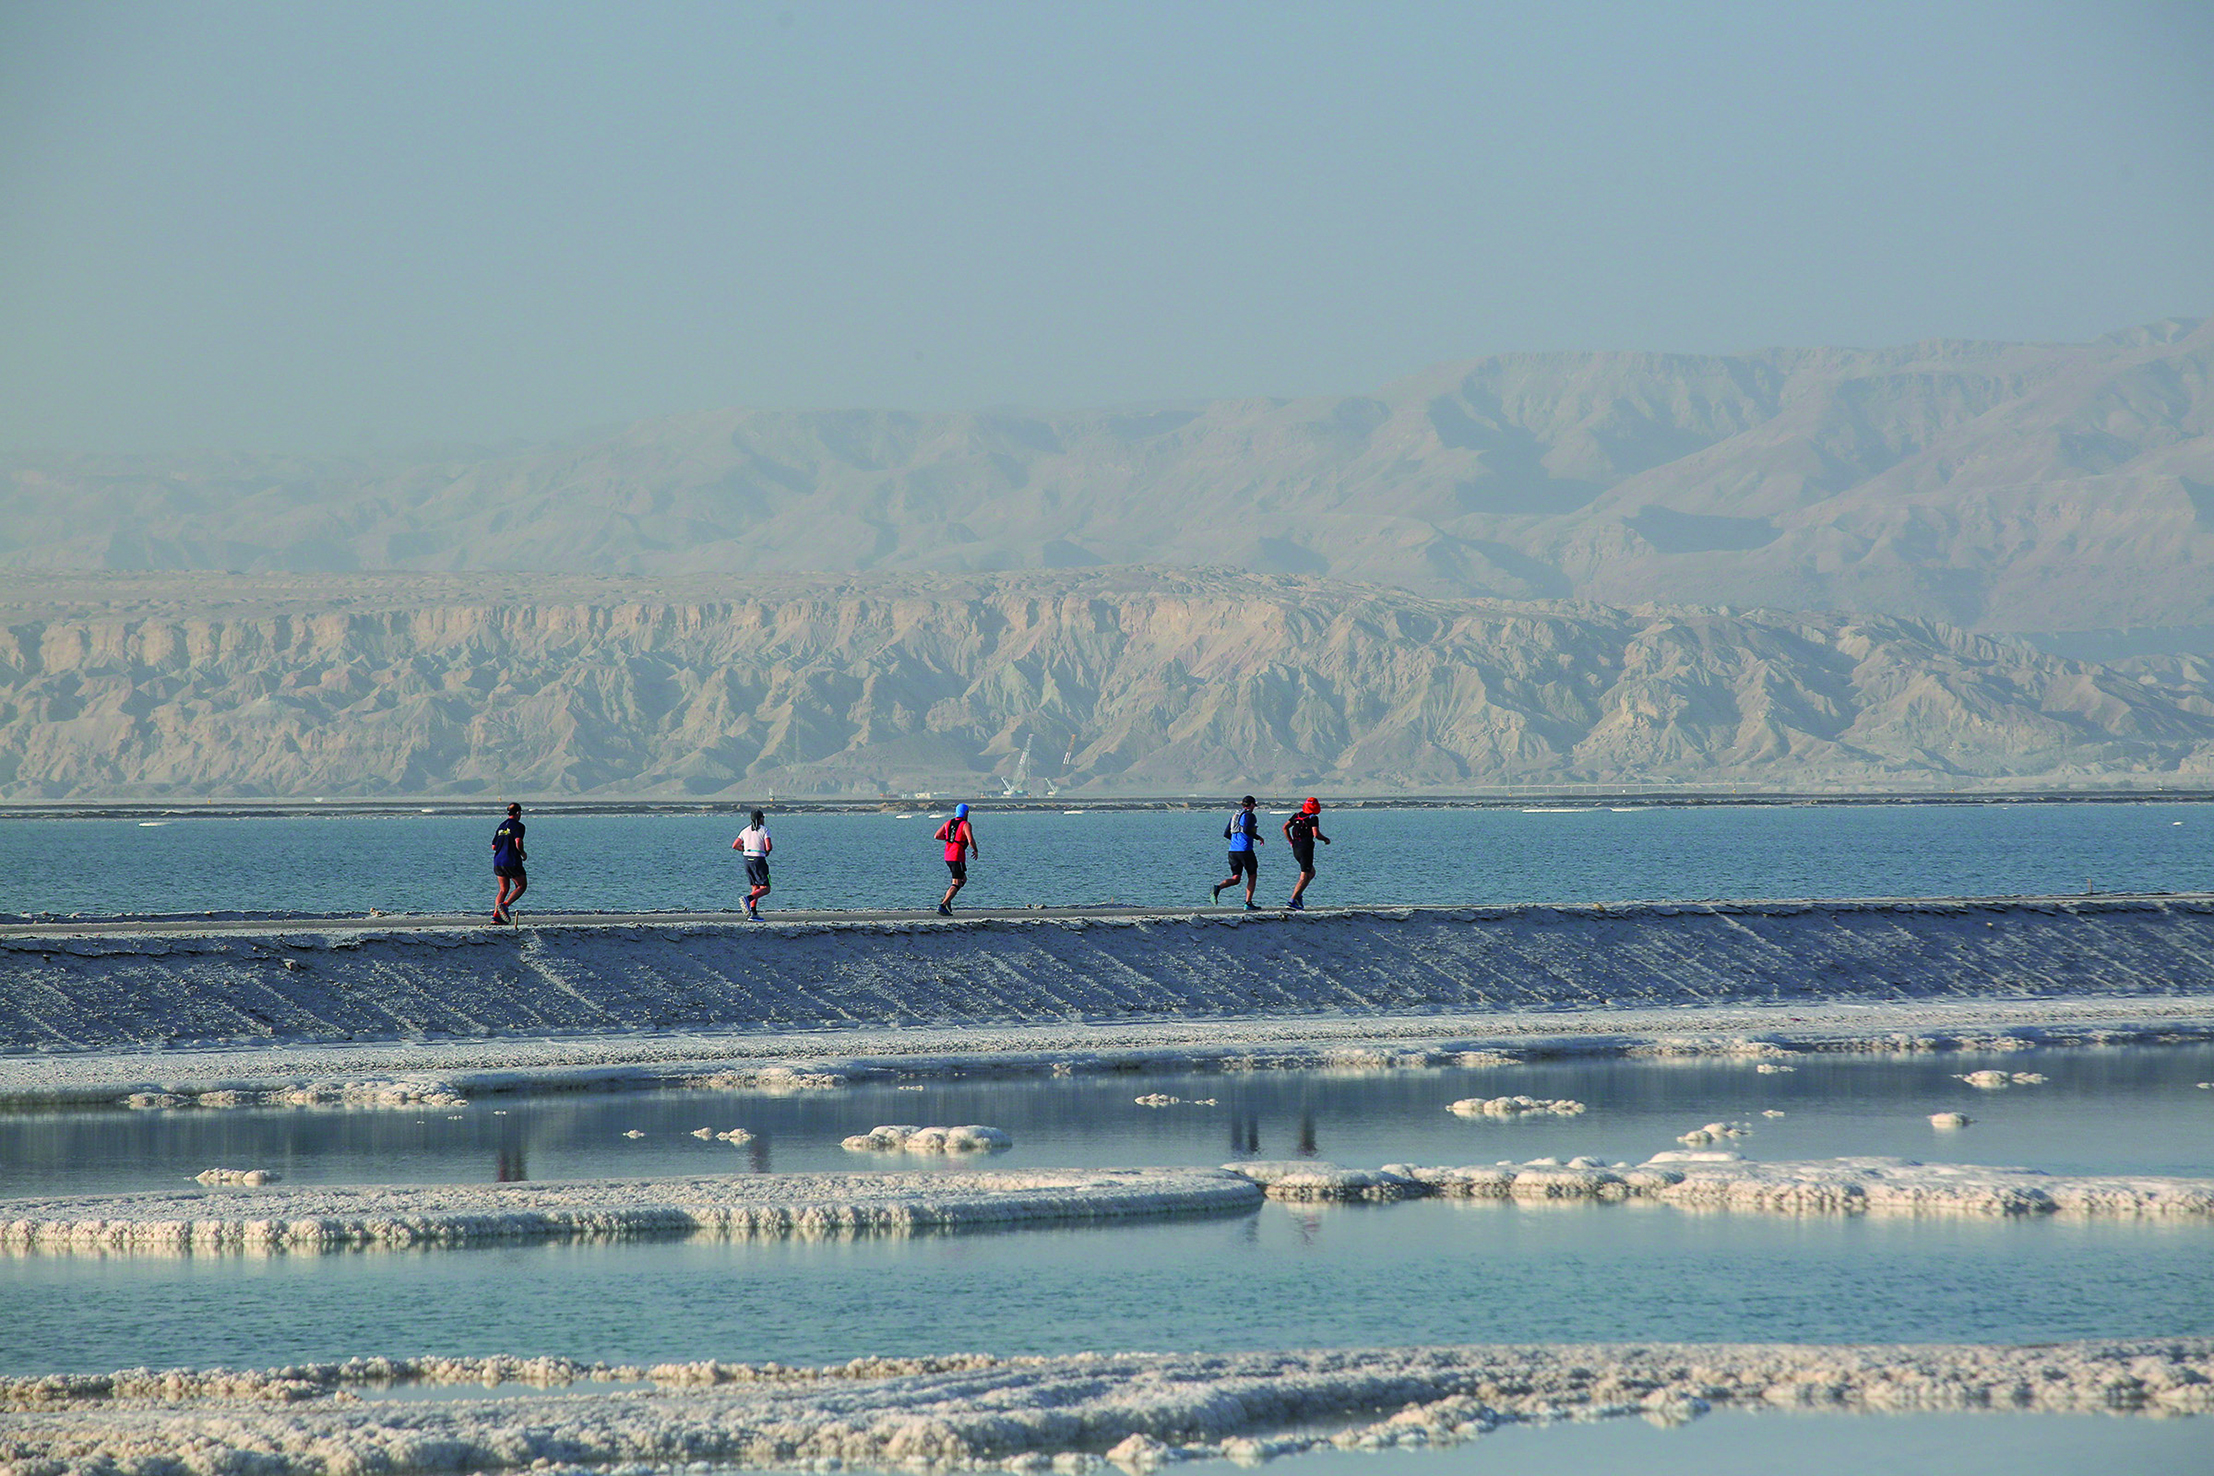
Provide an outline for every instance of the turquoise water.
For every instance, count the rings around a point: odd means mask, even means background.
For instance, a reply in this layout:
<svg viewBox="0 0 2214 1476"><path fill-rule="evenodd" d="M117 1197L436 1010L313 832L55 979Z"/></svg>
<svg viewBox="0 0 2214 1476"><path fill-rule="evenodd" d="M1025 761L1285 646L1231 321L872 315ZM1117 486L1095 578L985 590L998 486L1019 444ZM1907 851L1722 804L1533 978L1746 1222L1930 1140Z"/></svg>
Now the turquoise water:
<svg viewBox="0 0 2214 1476"><path fill-rule="evenodd" d="M1997 1341L2214 1334L2214 1233L2204 1224L1867 1220L1693 1215L1657 1207L1418 1201L1385 1206L1267 1207L1238 1217L1109 1227L826 1242L670 1242L260 1258L0 1257L0 1372L101 1371L150 1363L255 1366L373 1354L530 1352L638 1362L711 1358L819 1363L866 1354L1063 1353L1087 1350L1210 1350L1564 1340Z"/></svg>
<svg viewBox="0 0 2214 1476"><path fill-rule="evenodd" d="M875 1353L1218 1349L1552 1340L2008 1341L2214 1333L2214 1227L2203 1223L1805 1219L1689 1214L1659 1206L1427 1201L1387 1206L1287 1207L1200 1221L833 1242L651 1243L277 1257L0 1257L0 1372L91 1371L148 1363L263 1365L364 1354L532 1352L621 1361L709 1358L817 1362ZM296 1182L392 1182L921 1165L845 1154L837 1138L882 1121L988 1121L1015 1134L994 1165L1175 1164L1312 1153L1347 1163L1468 1162L1585 1152L1642 1157L1710 1118L1744 1117L1756 1128L1739 1147L1758 1159L1875 1152L2075 1170L2213 1173L2214 1051L2201 1046L1898 1059L1800 1059L1793 1074L1761 1076L1743 1063L1606 1060L1350 1075L1314 1071L931 1082L915 1093L887 1085L791 1096L679 1092L488 1099L455 1112L93 1111L0 1117L7 1194L173 1187L211 1163L278 1168ZM1443 1109L1455 1096L1515 1092L1588 1101L1584 1118L1513 1123L1460 1120ZM2048 1075L2047 1084L1983 1094L1952 1078L1989 1061ZM1937 1106L1967 1106L1978 1126L1940 1139L1922 1118ZM690 1127L741 1125L763 1136L744 1149L689 1138ZM1139 1108L1147 1092L1216 1100Z"/></svg>
<svg viewBox="0 0 2214 1476"><path fill-rule="evenodd" d="M1983 895L2214 888L2214 805L2118 803L1546 809L1352 810L1330 812L1311 900L1318 904L1489 903L1894 895ZM489 840L496 815L474 819L434 816L175 818L150 828L129 820L0 820L0 913L474 911L490 907ZM1221 812L994 813L986 806L974 816L981 850L963 899L978 908L1113 902L1150 906L1197 906L1224 872ZM745 818L730 815L547 815L530 820L530 911L734 908L743 894L741 865L729 845ZM933 905L946 878L928 814L904 818L870 813L774 816L776 906L805 909ZM1265 822L1260 899L1280 903L1293 875L1274 815Z"/></svg>

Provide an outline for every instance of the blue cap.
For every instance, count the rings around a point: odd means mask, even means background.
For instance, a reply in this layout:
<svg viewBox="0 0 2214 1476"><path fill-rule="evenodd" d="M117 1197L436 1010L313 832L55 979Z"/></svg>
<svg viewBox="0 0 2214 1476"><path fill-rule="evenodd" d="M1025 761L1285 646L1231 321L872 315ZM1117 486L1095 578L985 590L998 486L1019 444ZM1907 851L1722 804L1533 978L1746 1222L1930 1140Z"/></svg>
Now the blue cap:
<svg viewBox="0 0 2214 1476"><path fill-rule="evenodd" d="M965 818L969 812L969 806L965 803L961 803L956 805L954 812L954 818Z"/></svg>

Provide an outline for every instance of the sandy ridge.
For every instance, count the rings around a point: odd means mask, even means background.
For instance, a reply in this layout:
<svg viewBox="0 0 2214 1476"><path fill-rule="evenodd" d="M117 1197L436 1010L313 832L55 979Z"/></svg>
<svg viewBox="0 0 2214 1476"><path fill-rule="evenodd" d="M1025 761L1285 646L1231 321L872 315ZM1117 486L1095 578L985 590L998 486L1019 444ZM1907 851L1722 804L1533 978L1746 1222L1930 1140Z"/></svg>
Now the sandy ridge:
<svg viewBox="0 0 2214 1476"><path fill-rule="evenodd" d="M744 1467L790 1467L825 1460L929 1470L1090 1471L1104 1458L1132 1471L1189 1458L1458 1444L1515 1421L1638 1415L1679 1421L1725 1406L1884 1412L1993 1410L2185 1414L2214 1412L2214 1339L2178 1339L2029 1346L1547 1345L1214 1355L1139 1353L1020 1359L869 1360L812 1371L700 1363L629 1369L541 1360L378 1360L251 1373L138 1370L103 1378L0 1380L0 1407L15 1410L0 1441L0 1474L71 1476L155 1467L179 1476L253 1469L260 1476L359 1471L557 1469L683 1458ZM576 1378L653 1380L653 1389L544 1395L490 1389L480 1396L398 1404L357 1397L394 1381L463 1385L474 1375L562 1386Z"/></svg>

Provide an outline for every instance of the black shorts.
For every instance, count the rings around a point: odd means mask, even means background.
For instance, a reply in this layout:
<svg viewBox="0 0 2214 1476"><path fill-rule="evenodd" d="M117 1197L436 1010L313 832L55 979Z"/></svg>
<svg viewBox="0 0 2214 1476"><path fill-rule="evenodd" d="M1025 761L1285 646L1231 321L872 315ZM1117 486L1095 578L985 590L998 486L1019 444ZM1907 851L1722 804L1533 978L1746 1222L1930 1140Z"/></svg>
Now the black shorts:
<svg viewBox="0 0 2214 1476"><path fill-rule="evenodd" d="M770 869L767 857L746 856L744 860L747 879L750 886L766 889L770 887Z"/></svg>
<svg viewBox="0 0 2214 1476"><path fill-rule="evenodd" d="M953 859L946 862L952 879L956 881L965 882L966 878L966 859Z"/></svg>
<svg viewBox="0 0 2214 1476"><path fill-rule="evenodd" d="M1257 853L1252 851L1233 851L1228 853L1231 879L1235 880L1241 875L1248 875L1258 878Z"/></svg>
<svg viewBox="0 0 2214 1476"><path fill-rule="evenodd" d="M527 881L525 870L521 864L505 867L494 867L496 877L522 883Z"/></svg>
<svg viewBox="0 0 2214 1476"><path fill-rule="evenodd" d="M1291 851L1302 875L1312 876L1315 870L1314 863L1315 850L1312 842L1302 843L1294 841L1291 846Z"/></svg>

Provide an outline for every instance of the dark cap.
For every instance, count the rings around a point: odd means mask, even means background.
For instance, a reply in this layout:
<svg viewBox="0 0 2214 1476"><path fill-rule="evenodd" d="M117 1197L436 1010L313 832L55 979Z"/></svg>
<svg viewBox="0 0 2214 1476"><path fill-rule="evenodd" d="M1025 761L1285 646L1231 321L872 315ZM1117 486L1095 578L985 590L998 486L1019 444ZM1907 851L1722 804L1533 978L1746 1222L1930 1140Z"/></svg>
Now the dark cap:
<svg viewBox="0 0 2214 1476"><path fill-rule="evenodd" d="M521 811L521 806L517 803L510 803L507 808L507 812L510 816L519 815Z"/></svg>
<svg viewBox="0 0 2214 1476"><path fill-rule="evenodd" d="M1256 803L1255 797L1249 794L1244 796L1241 801L1242 807L1253 807Z"/></svg>

